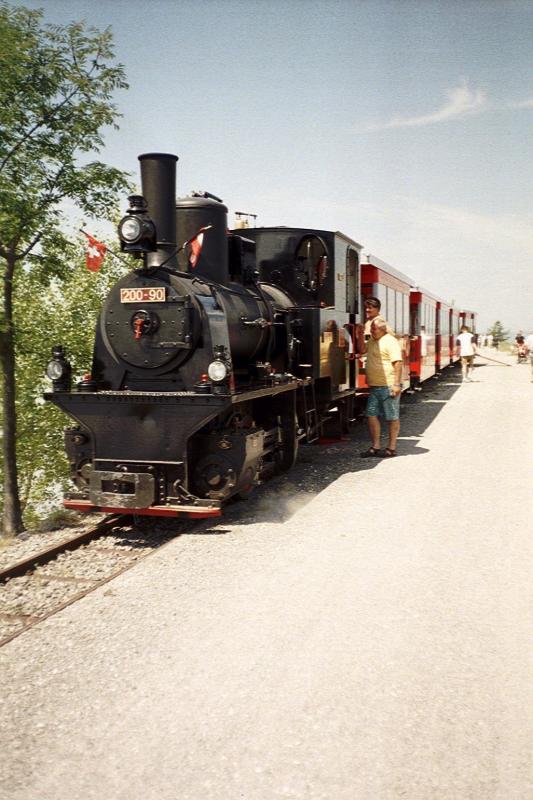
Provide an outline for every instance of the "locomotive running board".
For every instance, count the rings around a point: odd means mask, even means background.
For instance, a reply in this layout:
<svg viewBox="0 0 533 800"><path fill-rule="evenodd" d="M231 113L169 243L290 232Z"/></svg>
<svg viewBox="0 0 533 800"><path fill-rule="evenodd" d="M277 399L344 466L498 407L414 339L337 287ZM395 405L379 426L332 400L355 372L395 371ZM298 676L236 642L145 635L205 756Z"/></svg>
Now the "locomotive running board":
<svg viewBox="0 0 533 800"><path fill-rule="evenodd" d="M221 516L222 513L220 508L206 507L176 506L154 506L142 509L127 508L100 506L94 505L87 501L73 500L63 500L63 507L83 513L90 513L94 512L146 516L173 517L185 517L198 519Z"/></svg>

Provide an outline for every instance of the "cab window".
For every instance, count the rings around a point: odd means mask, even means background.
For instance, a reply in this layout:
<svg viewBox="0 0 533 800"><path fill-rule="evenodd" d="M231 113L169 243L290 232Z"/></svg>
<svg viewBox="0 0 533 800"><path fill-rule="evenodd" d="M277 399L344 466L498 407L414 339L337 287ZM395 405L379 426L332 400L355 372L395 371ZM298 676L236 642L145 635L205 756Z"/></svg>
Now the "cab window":
<svg viewBox="0 0 533 800"><path fill-rule="evenodd" d="M317 235L309 235L302 238L297 247L295 255L295 276L297 285L307 291L315 299L323 299L324 289L326 285L329 271L328 254L324 243Z"/></svg>

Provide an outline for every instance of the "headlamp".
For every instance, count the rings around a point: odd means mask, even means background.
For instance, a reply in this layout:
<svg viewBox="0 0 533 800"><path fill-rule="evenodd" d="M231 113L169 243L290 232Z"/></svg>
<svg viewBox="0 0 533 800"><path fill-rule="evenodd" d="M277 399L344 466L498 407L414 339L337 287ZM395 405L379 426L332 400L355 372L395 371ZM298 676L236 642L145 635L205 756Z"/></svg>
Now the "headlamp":
<svg viewBox="0 0 533 800"><path fill-rule="evenodd" d="M209 364L208 369L208 375L210 379L214 382L218 382L222 381L226 378L228 371L226 365L220 360L215 360Z"/></svg>
<svg viewBox="0 0 533 800"><path fill-rule="evenodd" d="M49 362L46 369L46 373L48 378L53 381L58 381L63 377L65 368L62 362L54 359Z"/></svg>
<svg viewBox="0 0 533 800"><path fill-rule="evenodd" d="M148 215L146 200L141 195L133 195L129 197L130 206L127 213L118 224L118 231L122 251L131 253L138 258L144 253L152 252L157 249L155 225Z"/></svg>
<svg viewBox="0 0 533 800"><path fill-rule="evenodd" d="M52 350L52 358L48 363L46 369L46 375L52 382L54 391L60 390L65 391L70 390L72 369L70 364L65 355L64 349L61 345L57 345Z"/></svg>
<svg viewBox="0 0 533 800"><path fill-rule="evenodd" d="M119 225L119 236L124 242L131 243L135 242L141 235L142 231L142 226L141 221L136 217L128 216L123 218Z"/></svg>

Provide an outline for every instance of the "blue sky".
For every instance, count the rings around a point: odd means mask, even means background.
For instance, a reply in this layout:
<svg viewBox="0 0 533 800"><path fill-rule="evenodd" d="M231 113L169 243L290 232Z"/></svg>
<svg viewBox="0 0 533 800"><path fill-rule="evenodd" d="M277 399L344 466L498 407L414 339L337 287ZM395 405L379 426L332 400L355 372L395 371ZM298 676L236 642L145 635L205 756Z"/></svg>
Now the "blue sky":
<svg viewBox="0 0 533 800"><path fill-rule="evenodd" d="M423 286L461 306L478 310L483 330L498 318L512 331L533 329L533 181L532 169L533 86L533 2L525 1L341 0L194 0L43 0L22 5L44 8L46 21L57 23L83 19L98 28L113 27L117 60L124 64L131 89L116 96L122 115L119 132L108 130L102 160L137 174L137 155L152 150L179 154L178 195L203 188L223 198L230 209L257 213L259 225L286 224L341 230Z"/></svg>

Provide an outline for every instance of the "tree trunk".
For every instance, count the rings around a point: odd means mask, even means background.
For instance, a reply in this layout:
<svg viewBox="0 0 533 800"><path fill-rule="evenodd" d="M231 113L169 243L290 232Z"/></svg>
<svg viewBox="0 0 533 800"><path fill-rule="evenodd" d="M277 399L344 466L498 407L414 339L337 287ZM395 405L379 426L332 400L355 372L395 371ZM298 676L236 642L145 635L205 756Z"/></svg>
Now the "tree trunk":
<svg viewBox="0 0 533 800"><path fill-rule="evenodd" d="M0 361L3 385L3 460L4 482L4 505L3 536L12 536L24 530L19 496L16 454L16 411L15 400L16 394L15 371L15 349L12 302L13 282L15 263L15 255L10 253L6 259L6 272L4 278L4 315L3 324L0 329Z"/></svg>

